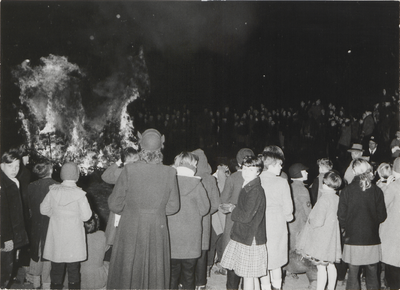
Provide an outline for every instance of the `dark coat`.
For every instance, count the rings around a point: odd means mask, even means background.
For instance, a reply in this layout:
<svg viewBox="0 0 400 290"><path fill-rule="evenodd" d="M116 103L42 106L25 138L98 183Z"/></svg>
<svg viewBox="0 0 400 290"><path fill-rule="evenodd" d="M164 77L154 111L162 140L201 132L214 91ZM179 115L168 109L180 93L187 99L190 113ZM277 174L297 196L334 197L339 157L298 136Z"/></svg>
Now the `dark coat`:
<svg viewBox="0 0 400 290"><path fill-rule="evenodd" d="M261 245L266 243L266 224L265 220L266 200L264 189L262 188L260 178L258 177L251 181L243 187L240 193L236 208L232 211L232 215L231 217L234 222L231 233L231 239L240 243L250 246L255 238L256 244Z"/></svg>
<svg viewBox="0 0 400 290"><path fill-rule="evenodd" d="M108 200L110 210L121 215L114 242L107 285L107 289L169 289L170 271L170 246L166 215L175 214L179 209L179 195L176 174L176 170L169 166L141 163L132 163L125 166Z"/></svg>
<svg viewBox="0 0 400 290"><path fill-rule="evenodd" d="M43 254L47 231L50 218L48 216L40 214L40 205L45 197L49 191L49 186L53 184L58 184L58 182L50 178L45 178L36 181L29 184L27 190L28 190L29 206L31 214L31 228L30 251L31 259L38 263L39 257L39 243L41 246L41 253Z"/></svg>
<svg viewBox="0 0 400 290"><path fill-rule="evenodd" d="M1 207L2 210L1 215L1 247L4 247L4 242L9 240L13 240L14 244L14 249L17 249L29 243L27 234L25 228L22 205L21 197L19 189L17 185L9 178L6 175L2 170L1 172ZM3 209L7 204L7 208L3 213Z"/></svg>
<svg viewBox="0 0 400 290"><path fill-rule="evenodd" d="M379 235L379 225L385 220L387 216L383 193L380 188L373 184L370 188L363 191L362 190L359 185L360 177L356 176L351 183L342 190L340 194L338 210L338 217L340 226L344 231L344 244L353 245L376 245L381 243Z"/></svg>

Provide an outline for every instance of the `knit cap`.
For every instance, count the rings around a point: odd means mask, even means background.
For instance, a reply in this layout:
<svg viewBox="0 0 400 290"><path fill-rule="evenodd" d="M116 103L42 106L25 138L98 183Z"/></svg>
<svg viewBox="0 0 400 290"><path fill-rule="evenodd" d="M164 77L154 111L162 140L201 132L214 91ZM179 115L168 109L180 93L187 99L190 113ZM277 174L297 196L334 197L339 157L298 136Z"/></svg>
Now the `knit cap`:
<svg viewBox="0 0 400 290"><path fill-rule="evenodd" d="M394 160L393 165L393 171L399 173L400 173L400 157L398 157Z"/></svg>
<svg viewBox="0 0 400 290"><path fill-rule="evenodd" d="M63 181L66 180L71 180L78 181L79 177L79 173L80 171L78 166L73 162L68 162L63 165L61 169L60 176Z"/></svg>
<svg viewBox="0 0 400 290"><path fill-rule="evenodd" d="M254 156L254 153L251 149L247 148L243 148L239 150L236 156L236 161L237 159L238 164L242 164L243 161L245 157L250 156Z"/></svg>
<svg viewBox="0 0 400 290"><path fill-rule="evenodd" d="M155 129L147 129L147 130L142 133L144 134L140 134L140 132L138 132L139 140L140 138L139 143L142 149L150 151L156 151L162 148L165 140L165 136L160 134L160 132Z"/></svg>
<svg viewBox="0 0 400 290"><path fill-rule="evenodd" d="M301 171L306 170L309 168L300 163L296 163L291 166L290 166L289 170L289 174L291 178L301 178L302 176Z"/></svg>

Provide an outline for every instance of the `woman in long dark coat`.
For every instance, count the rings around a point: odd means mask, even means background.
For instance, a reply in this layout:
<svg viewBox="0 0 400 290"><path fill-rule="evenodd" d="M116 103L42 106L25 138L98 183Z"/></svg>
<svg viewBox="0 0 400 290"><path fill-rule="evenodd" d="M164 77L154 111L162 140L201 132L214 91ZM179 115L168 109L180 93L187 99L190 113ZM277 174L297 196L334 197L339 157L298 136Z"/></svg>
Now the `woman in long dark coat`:
<svg viewBox="0 0 400 290"><path fill-rule="evenodd" d="M162 157L161 150L163 138L159 132L153 129L144 131L140 141L142 148L140 153L141 161L126 165L121 174L108 201L110 210L121 215L114 243L110 264L107 289L168 289L170 280L170 253L169 236L166 216L175 213L179 210L179 194L177 185L176 170L172 167L161 165Z"/></svg>

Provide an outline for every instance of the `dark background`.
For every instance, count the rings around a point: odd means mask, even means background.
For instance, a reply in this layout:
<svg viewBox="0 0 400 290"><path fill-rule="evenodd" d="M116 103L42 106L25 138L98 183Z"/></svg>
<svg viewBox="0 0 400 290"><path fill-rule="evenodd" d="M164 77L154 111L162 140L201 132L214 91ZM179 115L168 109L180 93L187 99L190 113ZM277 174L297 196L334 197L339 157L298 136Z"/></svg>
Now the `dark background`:
<svg viewBox="0 0 400 290"><path fill-rule="evenodd" d="M91 88L116 71L123 71L127 56L136 54L143 47L151 84L151 92L146 98L149 103L173 106L188 104L200 110L204 107L215 108L227 103L238 110L263 103L269 107L285 107L296 106L302 101L321 99L324 104L333 103L357 111L372 109L372 105L383 100L383 89L387 90L388 95L393 95L399 84L399 3L395 1L386 2L173 2L41 1L1 1L2 95L2 137L7 138L14 130L11 125L16 117L19 91L11 77L11 69L26 59L30 60L32 67L38 65L40 57L46 57L50 54L66 56L70 62L78 64L86 73L87 90L83 94L84 101L91 98Z"/></svg>

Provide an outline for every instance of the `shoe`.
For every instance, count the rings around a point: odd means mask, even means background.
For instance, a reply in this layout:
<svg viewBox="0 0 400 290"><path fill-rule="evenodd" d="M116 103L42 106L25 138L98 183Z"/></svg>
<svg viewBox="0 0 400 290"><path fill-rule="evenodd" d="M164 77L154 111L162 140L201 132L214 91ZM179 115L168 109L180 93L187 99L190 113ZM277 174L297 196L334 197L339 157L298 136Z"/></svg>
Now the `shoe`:
<svg viewBox="0 0 400 290"><path fill-rule="evenodd" d="M195 290L203 290L207 289L206 285L202 285L201 286L197 286L196 285Z"/></svg>
<svg viewBox="0 0 400 290"><path fill-rule="evenodd" d="M68 288L71 289L80 289L80 284L82 283L78 282L69 282L68 284Z"/></svg>

